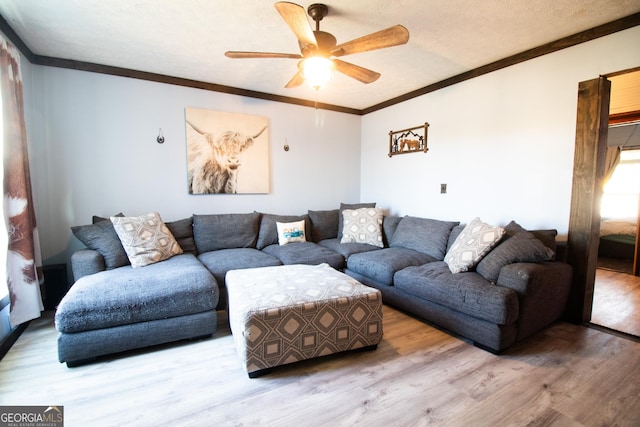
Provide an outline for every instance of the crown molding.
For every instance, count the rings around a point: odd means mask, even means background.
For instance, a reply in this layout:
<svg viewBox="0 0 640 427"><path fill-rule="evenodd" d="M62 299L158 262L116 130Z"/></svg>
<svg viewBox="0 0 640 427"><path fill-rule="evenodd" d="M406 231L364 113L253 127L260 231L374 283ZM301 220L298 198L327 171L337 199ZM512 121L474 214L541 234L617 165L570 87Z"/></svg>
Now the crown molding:
<svg viewBox="0 0 640 427"><path fill-rule="evenodd" d="M640 12L596 27L595 27L485 65L388 100L363 109L357 109L330 104L314 102L302 99L277 95L234 87L118 67L44 56L34 54L15 32L4 18L0 14L0 29L31 63L39 65L71 69L138 79L205 90L309 107L357 115L365 115L450 86L532 59L605 36L640 25Z"/></svg>

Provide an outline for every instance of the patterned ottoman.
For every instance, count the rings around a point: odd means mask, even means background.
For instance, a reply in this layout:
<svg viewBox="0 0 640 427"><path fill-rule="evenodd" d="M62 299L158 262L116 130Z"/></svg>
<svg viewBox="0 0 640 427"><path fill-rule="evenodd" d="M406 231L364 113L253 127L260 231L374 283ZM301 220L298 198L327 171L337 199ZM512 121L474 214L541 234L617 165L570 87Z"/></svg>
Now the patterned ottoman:
<svg viewBox="0 0 640 427"><path fill-rule="evenodd" d="M327 264L317 265L289 265L228 271L226 278L229 303L228 307L230 326L239 355L250 378L258 377L270 368L298 361L355 349L375 349L382 337L382 299L379 290L365 286L348 276L335 270Z"/></svg>

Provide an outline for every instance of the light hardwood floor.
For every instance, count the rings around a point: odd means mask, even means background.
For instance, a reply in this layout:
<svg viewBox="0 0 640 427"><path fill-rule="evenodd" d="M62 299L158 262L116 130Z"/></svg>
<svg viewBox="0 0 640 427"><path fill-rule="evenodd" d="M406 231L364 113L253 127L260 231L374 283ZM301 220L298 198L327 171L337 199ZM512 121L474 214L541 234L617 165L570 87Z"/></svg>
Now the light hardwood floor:
<svg viewBox="0 0 640 427"><path fill-rule="evenodd" d="M592 309L592 323L640 337L640 277L607 269L597 268L594 290L594 299Z"/></svg>
<svg viewBox="0 0 640 427"><path fill-rule="evenodd" d="M32 323L0 363L0 405L64 405L65 426L279 426L597 426L638 426L640 421L640 343L581 326L560 322L498 356L491 354L391 308L384 307L384 338L376 351L330 356L280 368L263 377L250 380L240 366L228 327L223 320L216 335L211 339L163 346L100 360L95 363L71 369L57 362L56 337L50 314Z"/></svg>

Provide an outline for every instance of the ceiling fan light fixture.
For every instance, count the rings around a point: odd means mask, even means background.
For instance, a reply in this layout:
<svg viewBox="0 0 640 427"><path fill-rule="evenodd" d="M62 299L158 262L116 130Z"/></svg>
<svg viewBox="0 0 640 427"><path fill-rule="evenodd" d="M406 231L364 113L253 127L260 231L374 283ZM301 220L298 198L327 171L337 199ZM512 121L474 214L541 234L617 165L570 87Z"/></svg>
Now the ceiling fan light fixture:
<svg viewBox="0 0 640 427"><path fill-rule="evenodd" d="M334 62L327 58L319 56L313 56L315 57L310 57L303 60L301 66L301 73L306 82L314 89L318 90L325 86L332 77L335 69Z"/></svg>

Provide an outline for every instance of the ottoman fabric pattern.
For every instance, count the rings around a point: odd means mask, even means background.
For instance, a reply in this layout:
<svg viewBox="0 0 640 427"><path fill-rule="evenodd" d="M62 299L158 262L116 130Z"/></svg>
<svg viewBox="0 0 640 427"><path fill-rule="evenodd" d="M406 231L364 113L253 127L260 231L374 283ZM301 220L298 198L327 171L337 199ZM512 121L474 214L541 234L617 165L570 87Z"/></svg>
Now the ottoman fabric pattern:
<svg viewBox="0 0 640 427"><path fill-rule="evenodd" d="M235 343L240 357L248 373L298 361L355 349L377 345L382 337L382 300L380 291L368 287L324 264L316 266L294 265L237 270L230 271L227 275L227 285L229 297L229 320Z"/></svg>

